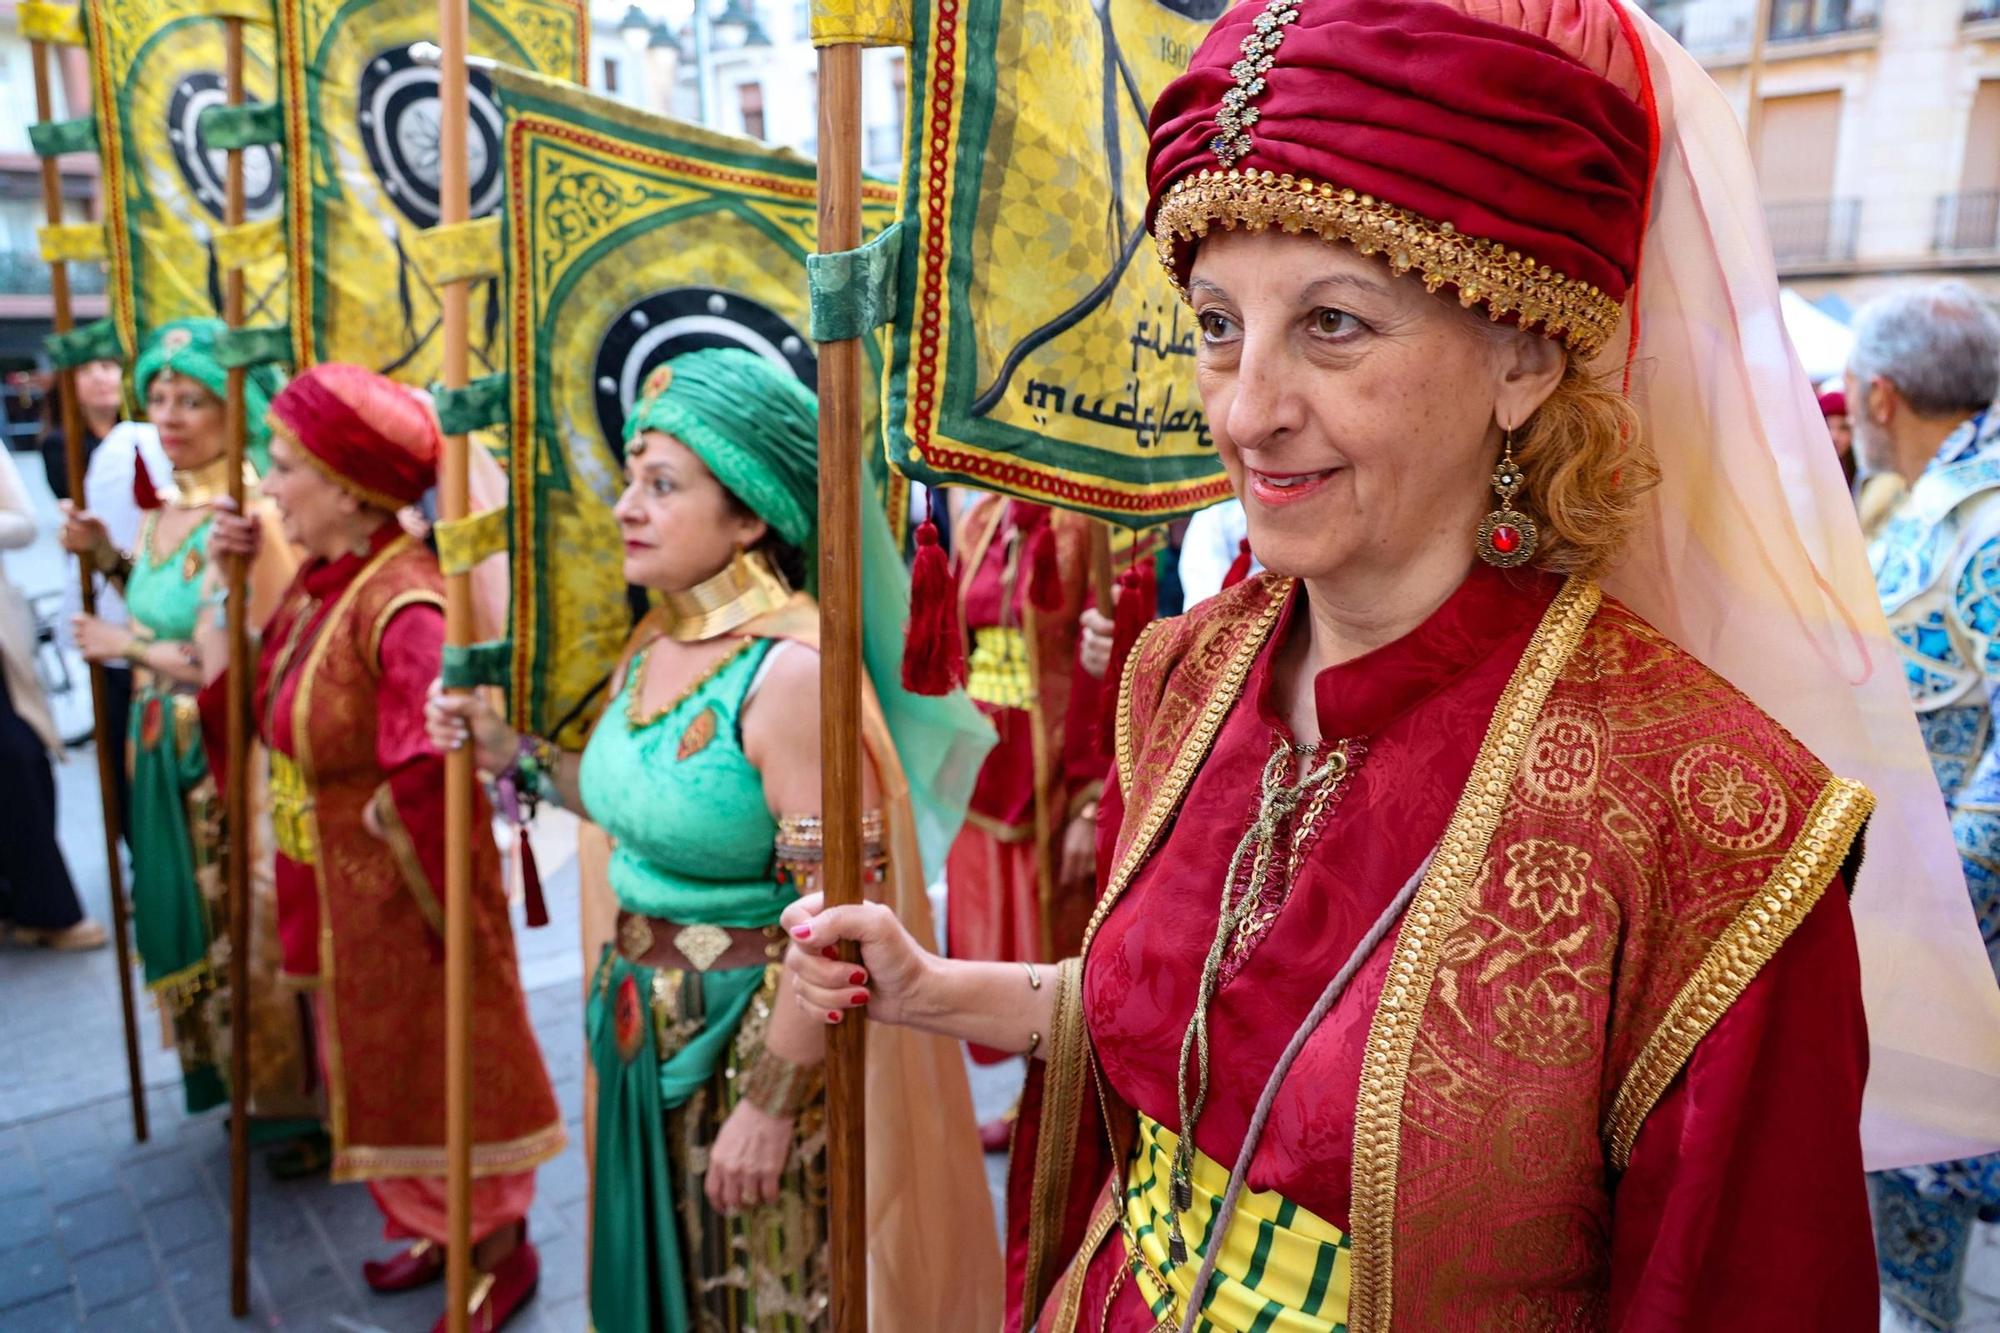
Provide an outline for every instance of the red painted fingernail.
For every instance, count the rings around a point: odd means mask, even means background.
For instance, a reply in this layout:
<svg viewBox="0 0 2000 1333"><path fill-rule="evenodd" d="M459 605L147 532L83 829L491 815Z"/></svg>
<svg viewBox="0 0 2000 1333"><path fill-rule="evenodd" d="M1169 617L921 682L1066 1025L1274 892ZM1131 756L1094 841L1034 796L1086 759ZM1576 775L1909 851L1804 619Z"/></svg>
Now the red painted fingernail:
<svg viewBox="0 0 2000 1333"><path fill-rule="evenodd" d="M841 1020L841 1014L836 1011L829 1011L827 1014L827 1020L829 1024L838 1024Z"/></svg>
<svg viewBox="0 0 2000 1333"><path fill-rule="evenodd" d="M794 938L802 940L810 938L811 930L810 925L803 925L795 928L791 932Z"/></svg>
<svg viewBox="0 0 2000 1333"><path fill-rule="evenodd" d="M822 956L829 959L837 959L839 955L838 947L832 946L827 946L821 950Z"/></svg>
<svg viewBox="0 0 2000 1333"><path fill-rule="evenodd" d="M867 978L864 970L856 968L850 975L850 983L857 986L864 984Z"/></svg>
<svg viewBox="0 0 2000 1333"><path fill-rule="evenodd" d="M869 997L867 991L857 991L853 993L850 1002L852 1006L859 1007L868 1004Z"/></svg>

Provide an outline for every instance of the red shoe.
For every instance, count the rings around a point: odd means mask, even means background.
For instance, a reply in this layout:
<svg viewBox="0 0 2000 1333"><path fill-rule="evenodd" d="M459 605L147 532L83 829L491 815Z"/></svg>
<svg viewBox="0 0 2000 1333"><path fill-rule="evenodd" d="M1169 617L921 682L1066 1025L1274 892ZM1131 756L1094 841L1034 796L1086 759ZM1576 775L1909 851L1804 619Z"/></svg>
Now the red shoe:
<svg viewBox="0 0 2000 1333"><path fill-rule="evenodd" d="M1007 1152L1010 1146L1017 1112L1011 1111L1004 1115L983 1123L978 1128L979 1138L984 1151L989 1154Z"/></svg>
<svg viewBox="0 0 2000 1333"><path fill-rule="evenodd" d="M382 1293L406 1291L434 1282L443 1276L446 1258L444 1249L427 1240L418 1240L405 1251L386 1261L366 1261L363 1266L364 1279L372 1290Z"/></svg>
<svg viewBox="0 0 2000 1333"><path fill-rule="evenodd" d="M539 1255L526 1239L524 1230L523 1238L492 1271L479 1277L474 1288L467 1328L469 1333L497 1333L536 1293L539 1277ZM447 1333L447 1317L441 1316L431 1333Z"/></svg>

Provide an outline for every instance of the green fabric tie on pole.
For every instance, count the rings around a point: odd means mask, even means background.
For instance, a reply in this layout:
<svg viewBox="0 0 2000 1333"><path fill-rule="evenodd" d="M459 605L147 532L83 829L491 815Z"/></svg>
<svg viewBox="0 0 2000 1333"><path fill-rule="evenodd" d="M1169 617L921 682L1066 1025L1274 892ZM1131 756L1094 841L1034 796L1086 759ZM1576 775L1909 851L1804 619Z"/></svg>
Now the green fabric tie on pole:
<svg viewBox="0 0 2000 1333"><path fill-rule="evenodd" d="M212 152L227 152L283 143L284 133L282 107L276 103L246 103L236 106L212 105L202 110L197 119L197 132L205 149Z"/></svg>
<svg viewBox="0 0 2000 1333"><path fill-rule="evenodd" d="M94 115L69 120L42 122L28 126L28 133L32 150L38 158L47 159L73 153L97 153L99 148Z"/></svg>
<svg viewBox="0 0 2000 1333"><path fill-rule="evenodd" d="M814 254L807 257L810 292L812 337L819 342L838 341L863 337L893 319L903 235L901 222L891 225L858 249L831 254Z"/></svg>
<svg viewBox="0 0 2000 1333"><path fill-rule="evenodd" d="M430 390L439 420L440 432L445 435L458 435L508 424L510 379L505 371L473 379L464 389L448 389L434 384Z"/></svg>

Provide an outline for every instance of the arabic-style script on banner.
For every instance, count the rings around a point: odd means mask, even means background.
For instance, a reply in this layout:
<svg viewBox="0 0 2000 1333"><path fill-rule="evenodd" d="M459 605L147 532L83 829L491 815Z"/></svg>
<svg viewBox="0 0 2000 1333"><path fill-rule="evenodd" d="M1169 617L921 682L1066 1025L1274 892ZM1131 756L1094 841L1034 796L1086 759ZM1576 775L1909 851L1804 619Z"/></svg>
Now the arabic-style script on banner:
<svg viewBox="0 0 2000 1333"><path fill-rule="evenodd" d="M1144 229L1146 123L1151 104L1225 6L1220 0L916 0L910 111L914 124L904 182L902 263L886 385L891 457L910 474L934 482L961 482L1084 511L1131 527L1156 522L1211 504L1229 493L1194 384L1194 320L1155 260Z"/></svg>

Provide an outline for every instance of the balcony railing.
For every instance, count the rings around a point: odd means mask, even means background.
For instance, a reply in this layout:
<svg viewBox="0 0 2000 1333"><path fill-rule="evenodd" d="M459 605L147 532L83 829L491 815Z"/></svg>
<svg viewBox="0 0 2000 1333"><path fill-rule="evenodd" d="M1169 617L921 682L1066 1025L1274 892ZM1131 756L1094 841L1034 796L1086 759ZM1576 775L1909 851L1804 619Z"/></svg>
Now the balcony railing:
<svg viewBox="0 0 2000 1333"><path fill-rule="evenodd" d="M1989 191L1945 195L1938 200L1934 248L1941 253L1978 252L2000 250L2000 192Z"/></svg>
<svg viewBox="0 0 2000 1333"><path fill-rule="evenodd" d="M1767 203L1765 209L1776 261L1783 266L1852 260L1855 255L1861 201L1857 198Z"/></svg>
<svg viewBox="0 0 2000 1333"><path fill-rule="evenodd" d="M0 295L35 295L48 294L50 290L50 269L38 252L0 249ZM102 267L96 264L70 264L69 269L71 289L74 293L102 294L105 289L105 276Z"/></svg>
<svg viewBox="0 0 2000 1333"><path fill-rule="evenodd" d="M2000 19L2000 0L1966 0L1963 16L1964 21L1969 23L1995 19Z"/></svg>
<svg viewBox="0 0 2000 1333"><path fill-rule="evenodd" d="M1770 40L1777 42L1825 37L1849 32L1873 30L1877 25L1880 0L1775 0L1771 13Z"/></svg>

